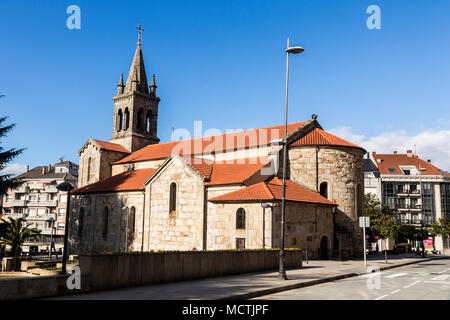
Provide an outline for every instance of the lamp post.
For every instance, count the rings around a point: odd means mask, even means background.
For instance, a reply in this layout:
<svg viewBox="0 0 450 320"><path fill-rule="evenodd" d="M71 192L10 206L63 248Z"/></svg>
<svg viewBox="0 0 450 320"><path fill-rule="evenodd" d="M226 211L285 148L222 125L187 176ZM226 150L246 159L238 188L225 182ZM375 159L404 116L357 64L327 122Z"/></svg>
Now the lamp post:
<svg viewBox="0 0 450 320"><path fill-rule="evenodd" d="M287 47L286 51L287 59L286 73L286 77L285 116L284 136L283 143L283 168L282 191L281 220L281 239L280 250L279 273L279 278L283 280L287 280L285 268L285 254L284 250L285 232L285 206L286 184L287 150L287 132L288 110L288 95L289 73L289 58L290 54L298 54L303 52L305 50L301 47L290 47L290 41L288 37L287 42Z"/></svg>
<svg viewBox="0 0 450 320"><path fill-rule="evenodd" d="M421 246L422 250L421 255L424 259L425 256L425 253L424 242L423 229L424 225L423 220L424 219L420 220L421 224Z"/></svg>
<svg viewBox="0 0 450 320"><path fill-rule="evenodd" d="M51 223L51 227L50 240L49 257L49 262L51 259L52 254L51 252L53 245L53 239L54 225L55 219L52 217L46 220Z"/></svg>
<svg viewBox="0 0 450 320"><path fill-rule="evenodd" d="M70 206L70 192L73 188L72 184L71 184L67 182L63 182L56 187L58 190L67 192L67 202L66 211L65 224L64 241L63 252L62 273L65 274L66 274L67 250L67 246L68 236L69 223L68 225L70 210L69 212Z"/></svg>

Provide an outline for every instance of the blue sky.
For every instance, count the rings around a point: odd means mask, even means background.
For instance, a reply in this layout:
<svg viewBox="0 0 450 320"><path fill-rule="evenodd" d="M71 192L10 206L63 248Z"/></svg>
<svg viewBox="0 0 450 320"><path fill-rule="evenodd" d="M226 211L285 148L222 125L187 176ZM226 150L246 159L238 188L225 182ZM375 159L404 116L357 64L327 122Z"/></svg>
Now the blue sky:
<svg viewBox="0 0 450 320"><path fill-rule="evenodd" d="M289 122L306 120L315 112L324 128L376 152L406 151L416 145L418 155L431 159L444 169L450 170L450 89L450 44L448 37L450 30L450 2L446 0L347 1L303 0L287 1L219 0L197 1L34 1L2 0L0 4L0 35L2 42L0 53L0 93L7 97L0 99L0 115L8 115L17 126L13 133L1 142L3 147L26 147L24 154L15 160L16 164L33 166L54 163L61 156L78 163L77 150L90 138L107 140L112 134L113 96L122 71L126 78L137 41L136 25L143 24L143 50L147 74L155 73L160 98L158 134L163 142L170 140L172 127L193 130L194 120L203 120L203 129L243 129L283 124L284 118L285 54L286 38L305 48L305 53L291 58L290 106ZM66 28L67 8L72 3L81 8L81 30L70 30ZM373 3L381 8L381 30L368 30L366 8Z"/></svg>

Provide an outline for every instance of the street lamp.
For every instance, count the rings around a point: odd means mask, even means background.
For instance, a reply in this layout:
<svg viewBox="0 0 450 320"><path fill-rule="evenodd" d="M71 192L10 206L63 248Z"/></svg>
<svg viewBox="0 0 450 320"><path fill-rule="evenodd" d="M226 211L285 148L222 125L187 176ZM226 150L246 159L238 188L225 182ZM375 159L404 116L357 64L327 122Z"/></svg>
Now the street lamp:
<svg viewBox="0 0 450 320"><path fill-rule="evenodd" d="M54 226L55 218L51 217L46 220L51 223L50 240L49 256L48 258L50 262L52 254L51 252L53 245L53 238Z"/></svg>
<svg viewBox="0 0 450 320"><path fill-rule="evenodd" d="M283 169L282 192L281 221L281 241L280 250L279 273L279 278L283 280L287 280L285 268L285 254L284 250L285 232L285 205L286 183L287 149L287 132L288 110L288 95L289 73L289 58L290 54L298 54L303 52L305 50L301 47L290 47L290 41L288 37L287 42L287 47L286 51L287 59L286 75L286 79L285 116L284 136L283 143Z"/></svg>
<svg viewBox="0 0 450 320"><path fill-rule="evenodd" d="M424 239L423 232L424 222L423 224L423 219L420 220L421 226L421 246L422 250L421 254L424 259L425 256Z"/></svg>
<svg viewBox="0 0 450 320"><path fill-rule="evenodd" d="M63 252L62 273L66 274L67 251L68 231L69 227L68 223L69 219L70 199L70 192L73 188L72 184L71 184L67 182L63 182L56 187L58 190L67 192L67 200L66 213L65 222L64 243Z"/></svg>

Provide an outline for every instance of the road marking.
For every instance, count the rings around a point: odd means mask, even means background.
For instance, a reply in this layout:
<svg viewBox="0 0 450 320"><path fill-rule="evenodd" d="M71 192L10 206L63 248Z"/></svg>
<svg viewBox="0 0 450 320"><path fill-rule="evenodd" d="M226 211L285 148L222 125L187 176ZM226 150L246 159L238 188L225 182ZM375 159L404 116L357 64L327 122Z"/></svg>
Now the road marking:
<svg viewBox="0 0 450 320"><path fill-rule="evenodd" d="M369 273L362 275L360 275L361 278L365 278L379 276L384 273L382 272L371 272L373 273Z"/></svg>
<svg viewBox="0 0 450 320"><path fill-rule="evenodd" d="M444 273L450 270L450 268L446 269L440 272L438 272L439 274Z"/></svg>
<svg viewBox="0 0 450 320"><path fill-rule="evenodd" d="M433 281L443 281L447 279L449 276L450 278L450 275L446 275L445 274L438 276L431 279Z"/></svg>
<svg viewBox="0 0 450 320"><path fill-rule="evenodd" d="M413 283L403 287L405 289L410 287L416 284L421 282L422 281L417 281Z"/></svg>
<svg viewBox="0 0 450 320"><path fill-rule="evenodd" d="M393 294L394 294L402 290L400 289L398 289L390 293Z"/></svg>
<svg viewBox="0 0 450 320"><path fill-rule="evenodd" d="M398 273L384 277L390 279L402 276L407 275L407 273Z"/></svg>
<svg viewBox="0 0 450 320"><path fill-rule="evenodd" d="M428 283L443 284L450 284L450 282L440 281L424 281L424 283Z"/></svg>
<svg viewBox="0 0 450 320"><path fill-rule="evenodd" d="M383 298L389 296L387 295L388 294L384 295L374 299L374 300L378 300L383 299Z"/></svg>

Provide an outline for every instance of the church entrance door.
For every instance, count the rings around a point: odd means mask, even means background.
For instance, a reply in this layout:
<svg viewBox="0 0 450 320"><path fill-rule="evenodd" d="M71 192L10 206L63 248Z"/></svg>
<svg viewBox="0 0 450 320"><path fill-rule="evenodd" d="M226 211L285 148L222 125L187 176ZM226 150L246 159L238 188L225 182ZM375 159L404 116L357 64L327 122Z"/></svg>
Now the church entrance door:
<svg viewBox="0 0 450 320"><path fill-rule="evenodd" d="M321 239L320 244L320 259L328 259L328 238L325 236L324 235Z"/></svg>

